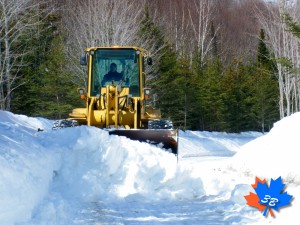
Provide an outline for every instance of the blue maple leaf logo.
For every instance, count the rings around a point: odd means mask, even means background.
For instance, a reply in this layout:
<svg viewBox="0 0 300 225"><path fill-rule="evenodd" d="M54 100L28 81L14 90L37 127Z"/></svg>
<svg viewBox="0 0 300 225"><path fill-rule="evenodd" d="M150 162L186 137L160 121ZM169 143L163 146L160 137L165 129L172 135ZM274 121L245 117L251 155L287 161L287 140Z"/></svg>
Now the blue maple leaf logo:
<svg viewBox="0 0 300 225"><path fill-rule="evenodd" d="M281 177L280 177L275 180L271 179L270 186L270 187L265 183L258 182L256 188L254 188L256 193L259 198L259 204L265 205L266 207L263 213L264 216L267 216L269 210L272 215L272 209L274 209L279 212L279 208L289 205L292 198L292 196L283 191L285 186L286 185L282 183Z"/></svg>

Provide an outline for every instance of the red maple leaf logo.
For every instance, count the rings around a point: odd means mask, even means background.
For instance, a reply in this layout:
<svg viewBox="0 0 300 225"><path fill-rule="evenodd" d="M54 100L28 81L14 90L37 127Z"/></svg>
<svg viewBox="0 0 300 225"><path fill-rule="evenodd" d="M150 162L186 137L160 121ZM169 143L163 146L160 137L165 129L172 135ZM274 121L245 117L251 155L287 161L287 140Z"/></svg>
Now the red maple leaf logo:
<svg viewBox="0 0 300 225"><path fill-rule="evenodd" d="M244 196L244 197L247 201L247 203L248 205L256 208L260 211L264 211L265 210L267 206L259 203L260 199L257 194L250 192L249 195ZM257 176L255 179L255 184L252 184L252 186L254 189L257 188L258 183L264 184L265 182L266 184L266 180L260 180ZM271 208L270 207L269 211L272 217L276 217L275 216Z"/></svg>

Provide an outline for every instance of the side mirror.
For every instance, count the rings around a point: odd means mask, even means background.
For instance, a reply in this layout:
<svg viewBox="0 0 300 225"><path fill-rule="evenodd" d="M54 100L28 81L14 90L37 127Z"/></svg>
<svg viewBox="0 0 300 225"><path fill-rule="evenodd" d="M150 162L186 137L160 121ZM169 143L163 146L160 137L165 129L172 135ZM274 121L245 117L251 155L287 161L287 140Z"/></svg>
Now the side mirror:
<svg viewBox="0 0 300 225"><path fill-rule="evenodd" d="M150 88L144 88L144 99L147 100L150 98Z"/></svg>
<svg viewBox="0 0 300 225"><path fill-rule="evenodd" d="M79 96L80 94L80 99L84 100L85 98L86 100L86 92L85 88L78 88Z"/></svg>
<svg viewBox="0 0 300 225"><path fill-rule="evenodd" d="M153 64L152 59L150 56L148 59L147 57L147 64L150 66L154 65Z"/></svg>
<svg viewBox="0 0 300 225"><path fill-rule="evenodd" d="M80 65L87 65L88 58L88 54L86 53L82 53L80 56Z"/></svg>

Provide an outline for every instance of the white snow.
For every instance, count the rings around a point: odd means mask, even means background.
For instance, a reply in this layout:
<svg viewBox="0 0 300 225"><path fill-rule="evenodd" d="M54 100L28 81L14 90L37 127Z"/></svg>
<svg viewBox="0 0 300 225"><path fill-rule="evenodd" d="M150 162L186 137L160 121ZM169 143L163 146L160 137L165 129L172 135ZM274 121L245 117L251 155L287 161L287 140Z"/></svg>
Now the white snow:
<svg viewBox="0 0 300 225"><path fill-rule="evenodd" d="M21 115L17 115L4 111L0 111L0 225L27 225L114 224L253 224L298 224L296 215L300 208L298 199L300 195L300 169L297 152L300 147L300 113L295 114L276 123L273 129L266 135L255 132L236 134L213 132L180 131L179 146L179 157L148 144L130 140L124 137L110 136L106 131L92 127L83 126L58 130L51 130L52 121L41 118L32 118ZM258 210L247 205L244 196L254 191L250 184L255 184L255 176L269 180L281 176L286 186L286 191L293 196L292 205L275 212L276 217L265 217ZM39 127L44 132L37 132Z"/></svg>

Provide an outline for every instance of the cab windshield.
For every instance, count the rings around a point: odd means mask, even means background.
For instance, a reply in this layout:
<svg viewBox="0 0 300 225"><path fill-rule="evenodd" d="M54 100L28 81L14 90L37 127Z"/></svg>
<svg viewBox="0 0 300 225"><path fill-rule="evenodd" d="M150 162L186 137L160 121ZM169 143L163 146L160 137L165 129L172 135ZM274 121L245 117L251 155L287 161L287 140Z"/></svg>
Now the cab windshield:
<svg viewBox="0 0 300 225"><path fill-rule="evenodd" d="M99 49L92 52L92 71L91 88L92 86L91 95L95 96L100 93L100 88L104 86L113 84L116 85L126 86L130 88L130 93L133 96L140 96L139 89L139 56L138 51L131 49Z"/></svg>

